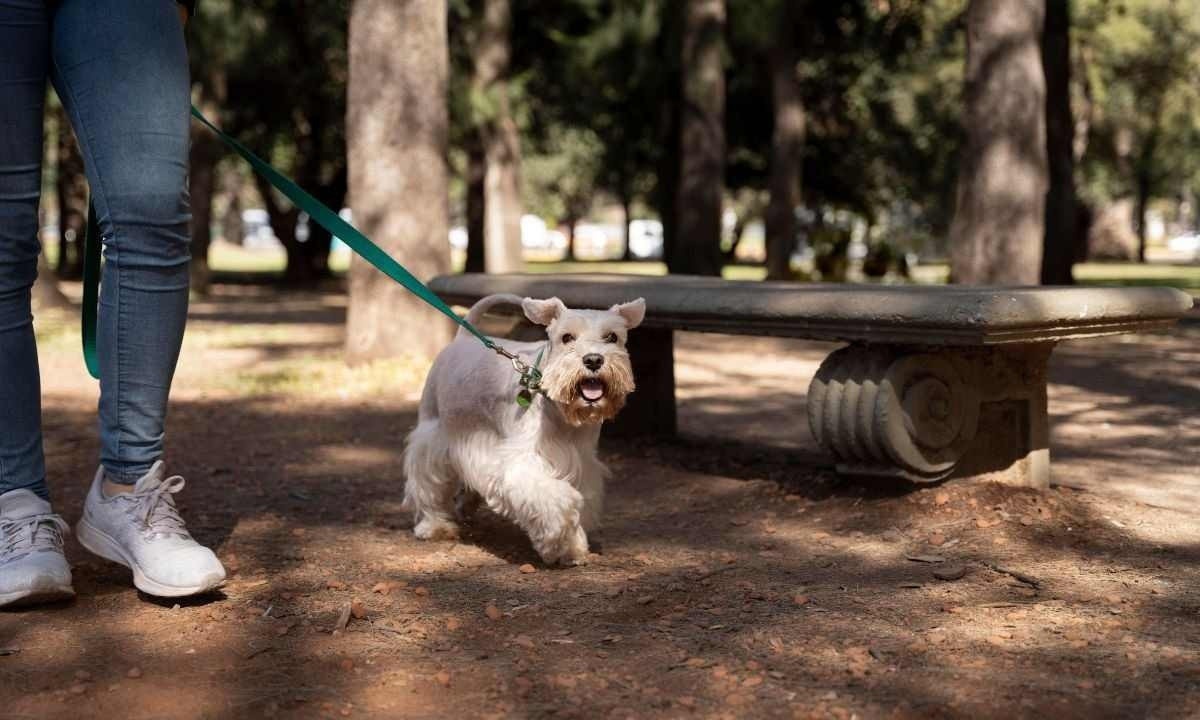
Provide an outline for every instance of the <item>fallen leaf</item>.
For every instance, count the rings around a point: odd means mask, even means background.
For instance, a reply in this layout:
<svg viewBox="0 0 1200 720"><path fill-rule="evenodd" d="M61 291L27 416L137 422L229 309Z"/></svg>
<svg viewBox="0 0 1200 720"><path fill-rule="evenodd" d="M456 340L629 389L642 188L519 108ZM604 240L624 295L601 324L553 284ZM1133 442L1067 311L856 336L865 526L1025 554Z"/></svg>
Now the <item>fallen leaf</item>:
<svg viewBox="0 0 1200 720"><path fill-rule="evenodd" d="M485 613L488 618L494 621L500 620L503 616L500 610L495 606L490 604L485 607Z"/></svg>

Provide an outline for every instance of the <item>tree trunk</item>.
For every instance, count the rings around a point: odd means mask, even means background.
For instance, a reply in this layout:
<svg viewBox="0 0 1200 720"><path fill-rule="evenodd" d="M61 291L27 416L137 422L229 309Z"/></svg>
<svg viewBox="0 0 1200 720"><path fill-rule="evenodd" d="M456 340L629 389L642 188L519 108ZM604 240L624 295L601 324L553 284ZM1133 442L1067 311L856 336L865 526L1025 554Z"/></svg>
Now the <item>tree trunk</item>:
<svg viewBox="0 0 1200 720"><path fill-rule="evenodd" d="M57 164L56 191L59 222L59 253L56 269L58 276L65 280L76 280L82 277L84 256L83 245L86 232L89 192L83 160L76 139L60 105L54 104L57 129L56 156Z"/></svg>
<svg viewBox="0 0 1200 720"><path fill-rule="evenodd" d="M423 281L450 270L448 183L445 159L448 148L447 90L448 80L447 0L354 0L351 9L347 133L350 196L355 219L361 229ZM349 277L349 311L347 321L347 357L351 364L394 355L432 358L452 337L453 325L422 301L357 257L352 262Z"/></svg>
<svg viewBox="0 0 1200 720"><path fill-rule="evenodd" d="M1077 203L1074 180L1075 126L1071 103L1070 0L1046 0L1046 13L1042 41L1042 57L1046 88L1046 141L1049 178L1049 188L1046 196L1045 221L1041 282L1050 285L1067 285L1075 283L1072 270L1075 252Z"/></svg>
<svg viewBox="0 0 1200 720"><path fill-rule="evenodd" d="M767 280L783 280L791 277L790 260L795 247L796 225L795 209L800 202L801 178L806 127L806 114L796 73L797 60L794 45L784 37L770 57L774 122L769 187L770 197L765 216ZM781 23L781 28L789 27L789 23Z"/></svg>
<svg viewBox="0 0 1200 720"><path fill-rule="evenodd" d="M723 252L724 263L737 263L737 252L744 235L750 219L746 214L739 215L732 229L732 235L730 244L728 249ZM773 278L768 275L768 279L785 279L783 278Z"/></svg>
<svg viewBox="0 0 1200 720"><path fill-rule="evenodd" d="M486 162L484 178L484 208L485 268L488 273L518 272L523 268L523 249L521 241L520 140L518 129L513 118L509 93L509 77L511 22L510 0L485 0L474 65L473 92L486 99L490 114L480 130Z"/></svg>
<svg viewBox="0 0 1200 720"><path fill-rule="evenodd" d="M59 287L56 281L56 275L52 270L43 252L38 259L38 277L32 288L32 304L35 311L53 308L71 308L71 303Z"/></svg>
<svg viewBox="0 0 1200 720"><path fill-rule="evenodd" d="M1153 183L1154 160L1159 140L1162 114L1161 110L1163 102L1159 101L1153 104L1151 114L1154 124L1143 143L1135 171L1135 185L1136 195L1134 217L1138 241L1137 259L1139 263L1145 263L1148 234L1148 207L1154 190Z"/></svg>
<svg viewBox="0 0 1200 720"><path fill-rule="evenodd" d="M191 232L191 258L190 270L192 291L201 296L208 295L211 282L211 276L208 259L213 219L212 212L216 183L216 168L222 152L222 145L216 137L205 129L193 125L192 142L189 161L189 191L192 217ZM206 107L205 114L210 118L214 117Z"/></svg>
<svg viewBox="0 0 1200 720"><path fill-rule="evenodd" d="M681 152L679 179L674 209L677 227L667 260L669 272L719 276L722 269L721 241L725 151L724 120L725 90L723 59L723 42L726 12L724 0L686 0L683 12Z"/></svg>
<svg viewBox="0 0 1200 720"><path fill-rule="evenodd" d="M575 245L577 220L573 218L568 218L566 223L567 231L567 244L562 261L576 261Z"/></svg>
<svg viewBox="0 0 1200 720"><path fill-rule="evenodd" d="M485 272L485 223L484 219L486 158L481 139L476 136L470 142L468 152L466 206L468 243L466 253L465 271L475 273Z"/></svg>
<svg viewBox="0 0 1200 720"><path fill-rule="evenodd" d="M967 13L966 114L966 140L959 173L956 210L950 231L952 280L961 284L1035 285L1040 281L1047 184L1045 80L1041 65L1040 42L1045 6L1038 0L971 0Z"/></svg>
<svg viewBox="0 0 1200 720"><path fill-rule="evenodd" d="M284 279L285 284L302 287L311 286L332 276L329 266L329 257L332 246L332 234L310 219L308 223L308 235L303 243L293 237L293 243L286 245L288 259ZM346 197L345 178L339 176L328 184L317 187L313 193L314 197L329 208L338 211L343 207Z"/></svg>
<svg viewBox="0 0 1200 720"><path fill-rule="evenodd" d="M620 202L622 210L623 226L623 237L624 241L623 246L622 260L628 262L634 259L631 248L631 226L632 220L631 199L624 193L620 198Z"/></svg>
<svg viewBox="0 0 1200 720"><path fill-rule="evenodd" d="M1138 170L1136 184L1136 195L1134 213L1135 227L1138 241L1137 252L1137 262L1142 263L1146 262L1146 252L1148 228L1147 214L1150 197L1151 186L1149 173L1143 169Z"/></svg>

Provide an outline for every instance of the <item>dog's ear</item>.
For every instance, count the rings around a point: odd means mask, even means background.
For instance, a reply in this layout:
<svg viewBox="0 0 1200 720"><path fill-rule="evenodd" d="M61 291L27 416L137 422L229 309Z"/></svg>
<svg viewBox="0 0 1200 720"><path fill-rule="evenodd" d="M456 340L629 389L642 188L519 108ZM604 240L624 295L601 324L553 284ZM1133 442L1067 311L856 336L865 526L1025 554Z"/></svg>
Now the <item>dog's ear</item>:
<svg viewBox="0 0 1200 720"><path fill-rule="evenodd" d="M533 323L544 326L549 326L567 310L566 306L556 296L545 300L538 300L526 297L522 302L522 308L526 317Z"/></svg>
<svg viewBox="0 0 1200 720"><path fill-rule="evenodd" d="M612 306L609 311L619 314L625 321L627 328L631 329L635 328L641 324L644 318L646 308L644 298L639 298L633 301Z"/></svg>

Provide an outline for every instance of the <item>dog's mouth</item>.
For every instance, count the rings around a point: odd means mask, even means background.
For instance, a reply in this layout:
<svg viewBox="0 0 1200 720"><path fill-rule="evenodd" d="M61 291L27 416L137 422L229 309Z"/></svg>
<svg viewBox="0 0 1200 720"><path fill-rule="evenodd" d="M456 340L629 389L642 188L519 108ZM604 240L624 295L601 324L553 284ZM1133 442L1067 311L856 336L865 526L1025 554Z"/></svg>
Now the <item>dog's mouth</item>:
<svg viewBox="0 0 1200 720"><path fill-rule="evenodd" d="M603 399L606 393L606 386L603 380L597 377L588 377L580 381L577 387L577 392L580 397L587 402L593 404Z"/></svg>

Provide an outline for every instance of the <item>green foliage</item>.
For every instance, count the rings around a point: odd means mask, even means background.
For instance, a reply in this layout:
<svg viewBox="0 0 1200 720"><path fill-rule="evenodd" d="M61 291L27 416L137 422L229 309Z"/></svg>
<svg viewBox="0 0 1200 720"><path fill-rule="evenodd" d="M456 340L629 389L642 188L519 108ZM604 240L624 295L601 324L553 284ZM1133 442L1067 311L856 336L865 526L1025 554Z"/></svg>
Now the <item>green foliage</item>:
<svg viewBox="0 0 1200 720"><path fill-rule="evenodd" d="M537 142L533 152L527 152L523 160L523 200L527 211L548 220L551 224L572 223L582 219L591 209L595 199L604 147L598 136L589 129L566 126L554 126Z"/></svg>
<svg viewBox="0 0 1200 720"><path fill-rule="evenodd" d="M1078 0L1074 32L1078 90L1075 94L1076 112L1089 122L1082 164L1083 196L1096 204L1137 193L1137 182L1146 182L1151 196L1173 196L1182 191L1200 192L1200 93L1200 15L1194 3L1171 0Z"/></svg>

